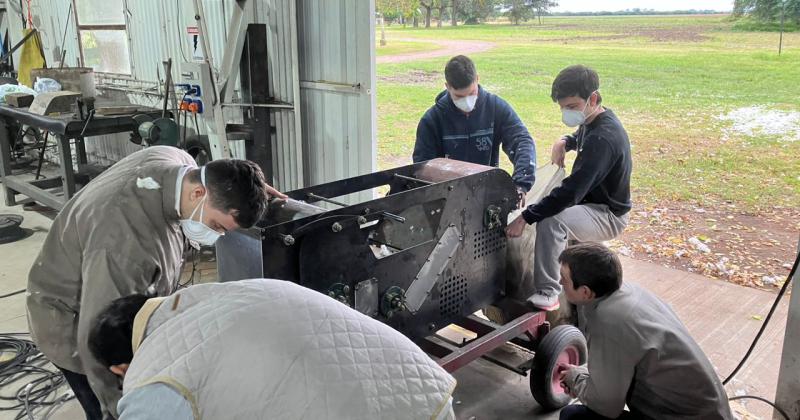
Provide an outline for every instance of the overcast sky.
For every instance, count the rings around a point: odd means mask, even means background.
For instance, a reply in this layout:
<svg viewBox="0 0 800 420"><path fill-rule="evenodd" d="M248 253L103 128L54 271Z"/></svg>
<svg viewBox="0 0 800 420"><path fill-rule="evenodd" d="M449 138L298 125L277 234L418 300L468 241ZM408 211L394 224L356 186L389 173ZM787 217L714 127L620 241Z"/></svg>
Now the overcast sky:
<svg viewBox="0 0 800 420"><path fill-rule="evenodd" d="M659 0L606 0L602 1L594 0L558 0L559 6L553 10L557 12L568 11L574 12L591 11L616 11L635 8L661 10L670 10L706 9L724 11L731 11L734 0L671 0L667 1Z"/></svg>

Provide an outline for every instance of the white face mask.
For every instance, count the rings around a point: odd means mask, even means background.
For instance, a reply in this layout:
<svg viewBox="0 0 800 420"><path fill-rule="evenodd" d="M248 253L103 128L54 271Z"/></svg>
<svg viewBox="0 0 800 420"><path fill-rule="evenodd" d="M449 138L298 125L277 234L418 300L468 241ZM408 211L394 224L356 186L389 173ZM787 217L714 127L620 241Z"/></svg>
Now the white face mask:
<svg viewBox="0 0 800 420"><path fill-rule="evenodd" d="M205 179L205 166L201 170L201 183L206 189L206 194L192 212L189 218L180 220L180 225L183 232L187 239L191 242L201 245L211 246L217 241L222 234L212 229L203 223L204 204L207 200L208 194ZM193 220L195 214L199 208L200 210L198 220Z"/></svg>
<svg viewBox="0 0 800 420"><path fill-rule="evenodd" d="M587 99L583 110L579 111L578 110L562 109L562 121L566 126L571 127L576 127L584 124L587 118L585 112L590 102L591 95ZM592 115L597 109L597 106L596 108L588 115Z"/></svg>
<svg viewBox="0 0 800 420"><path fill-rule="evenodd" d="M453 99L454 105L464 112L468 113L474 110L475 105L477 101L477 94L457 99Z"/></svg>

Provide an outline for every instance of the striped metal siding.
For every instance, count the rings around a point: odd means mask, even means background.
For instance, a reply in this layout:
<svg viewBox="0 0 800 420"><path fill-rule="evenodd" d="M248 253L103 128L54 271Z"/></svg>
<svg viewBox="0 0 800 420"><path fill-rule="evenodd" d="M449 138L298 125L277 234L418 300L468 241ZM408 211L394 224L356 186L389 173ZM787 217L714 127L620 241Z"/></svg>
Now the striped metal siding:
<svg viewBox="0 0 800 420"><path fill-rule="evenodd" d="M289 190L297 189L307 185L307 180L304 176L304 167L303 160L304 152L302 139L304 130L301 125L300 95L297 42L297 19L296 2L292 0L262 0L254 4L255 22L267 24L269 84L276 100L295 104L295 110L279 110L273 113L273 122L278 130L272 140L274 163L273 168L277 185L280 189Z"/></svg>
<svg viewBox="0 0 800 420"><path fill-rule="evenodd" d="M372 172L376 167L376 151L374 41L374 2L355 0L330 0L322 2L311 0L299 0L298 12L301 94L301 105L305 138L307 174L311 185ZM360 85L361 89L356 92L344 92L325 89L331 83L338 85ZM309 88L304 82L320 82ZM370 198L366 194L361 199Z"/></svg>
<svg viewBox="0 0 800 420"><path fill-rule="evenodd" d="M286 190L369 172L375 168L374 76L373 27L374 6L370 0L250 0L252 22L268 24L269 82L277 100L296 104L296 110L283 110L273 113L277 132L272 140L276 186ZM179 77L183 62L192 58L185 27L196 25L191 0L127 0L132 79L155 86L163 76L162 60L173 57L173 77ZM69 25L65 44L68 65L78 65L78 38L73 19L66 23L70 0L38 0L32 2L36 25L42 32L46 57L52 63L64 32L64 25ZM231 0L203 0L214 60L219 65L223 56L226 28L233 9ZM106 163L115 162L140 147L128 143L127 134L95 137L87 140L87 151L93 159ZM299 79L310 81L328 81L363 85L361 93L342 93L300 88ZM139 94L128 94L132 102L144 105L158 105L158 99ZM21 34L21 19L14 18L12 10L8 25L12 34Z"/></svg>

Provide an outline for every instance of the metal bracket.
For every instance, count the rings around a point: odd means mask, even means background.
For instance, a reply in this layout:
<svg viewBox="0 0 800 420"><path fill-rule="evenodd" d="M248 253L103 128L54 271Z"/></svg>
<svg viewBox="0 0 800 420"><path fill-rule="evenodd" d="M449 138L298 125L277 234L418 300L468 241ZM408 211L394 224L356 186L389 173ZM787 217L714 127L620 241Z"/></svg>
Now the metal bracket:
<svg viewBox="0 0 800 420"><path fill-rule="evenodd" d="M380 311L387 319L393 317L395 313L402 311L405 307L404 302L404 297L405 291L401 288L397 286L392 286L384 293L380 302Z"/></svg>
<svg viewBox="0 0 800 420"><path fill-rule="evenodd" d="M492 230L502 226L501 214L503 209L495 205L489 205L486 210L484 217L484 224L487 229Z"/></svg>
<svg viewBox="0 0 800 420"><path fill-rule="evenodd" d="M378 314L379 308L379 298L378 281L375 277L370 279L360 282L355 285L355 299L354 306L356 310L370 317L374 317Z"/></svg>
<svg viewBox="0 0 800 420"><path fill-rule="evenodd" d="M417 312L425 301L429 296L433 287L439 280L459 246L462 239L461 233L455 225L450 225L445 231L441 238L428 257L426 262L422 267L409 287L405 295L405 306L412 314Z"/></svg>
<svg viewBox="0 0 800 420"><path fill-rule="evenodd" d="M349 297L350 291L350 287L342 283L333 283L328 290L327 295L332 298L348 306L352 307Z"/></svg>

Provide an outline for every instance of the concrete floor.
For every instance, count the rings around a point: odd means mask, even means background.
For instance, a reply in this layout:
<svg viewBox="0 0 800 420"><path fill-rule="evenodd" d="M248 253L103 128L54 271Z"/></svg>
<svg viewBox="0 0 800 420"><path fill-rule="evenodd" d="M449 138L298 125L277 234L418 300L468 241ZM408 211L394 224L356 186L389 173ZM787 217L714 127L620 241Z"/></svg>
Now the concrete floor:
<svg viewBox="0 0 800 420"><path fill-rule="evenodd" d="M723 376L730 372L748 347L760 324L756 317L766 314L776 294L742 287L651 264L623 258L626 280L644 285L671 304ZM460 419L557 419L556 413L542 413L530 394L527 378L516 375L483 360L478 360L455 374L459 384L454 396L456 411ZM728 390L730 396L744 392L773 399L786 320L788 300L784 300L751 359ZM15 243L0 245L0 295L25 287L28 270L39 250L51 223L49 218L34 212L23 212L21 205L10 208L0 205L0 213L22 214L25 218L23 227L32 230L32 235ZM27 332L23 294L0 300L0 332ZM82 412L76 402L72 401L58 410L51 419L82 419ZM771 412L756 403L748 406L749 411L763 418L771 418ZM201 271L205 280L215 277L213 268L207 267ZM13 413L0 411L0 420L14 419ZM9 390L0 388L0 395ZM0 204L4 198L0 190Z"/></svg>

